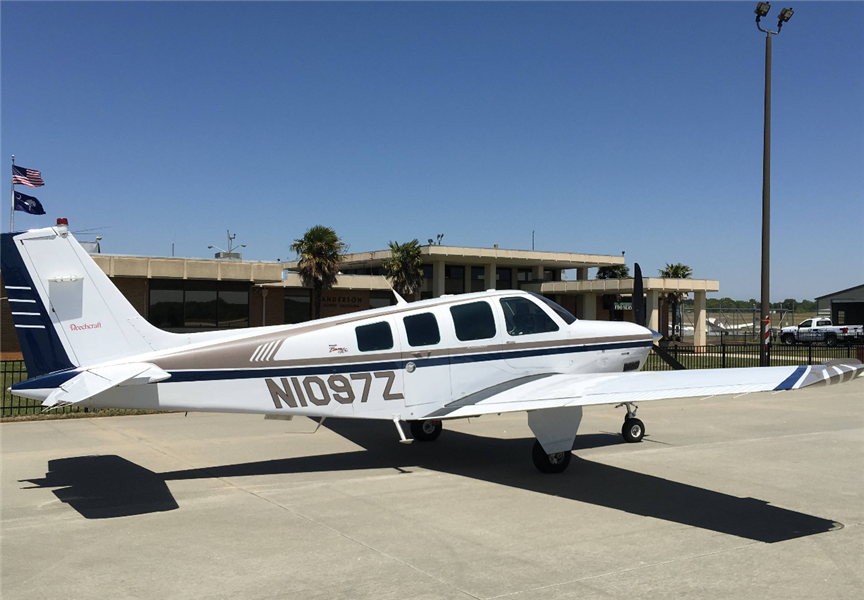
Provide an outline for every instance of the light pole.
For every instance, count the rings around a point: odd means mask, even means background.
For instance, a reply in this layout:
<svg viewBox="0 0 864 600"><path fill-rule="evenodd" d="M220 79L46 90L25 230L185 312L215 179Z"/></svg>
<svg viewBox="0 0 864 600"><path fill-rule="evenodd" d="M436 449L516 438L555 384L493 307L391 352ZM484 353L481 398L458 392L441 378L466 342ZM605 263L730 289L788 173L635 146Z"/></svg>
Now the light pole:
<svg viewBox="0 0 864 600"><path fill-rule="evenodd" d="M769 292L770 270L770 139L771 117L771 74L772 52L772 36L779 34L783 24L789 20L793 14L793 10L789 8L782 9L778 18L777 32L761 28L761 18L767 16L770 9L770 4L766 2L758 2L755 12L757 28L766 35L765 82L764 111L763 175L762 206L762 239L760 320L763 336L760 352L760 366L769 366L768 346L770 339L770 305Z"/></svg>

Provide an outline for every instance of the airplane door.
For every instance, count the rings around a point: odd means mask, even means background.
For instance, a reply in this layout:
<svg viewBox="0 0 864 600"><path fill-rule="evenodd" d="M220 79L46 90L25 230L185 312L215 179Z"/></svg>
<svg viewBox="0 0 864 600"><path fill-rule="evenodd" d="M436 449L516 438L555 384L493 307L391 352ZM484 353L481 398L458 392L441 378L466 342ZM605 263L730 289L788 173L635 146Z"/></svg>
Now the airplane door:
<svg viewBox="0 0 864 600"><path fill-rule="evenodd" d="M425 405L437 402L446 403L450 396L450 375L448 357L448 352L442 342L438 316L433 310L426 312L411 314L400 319L397 327L401 341L403 362L405 363L403 375L405 402L406 407Z"/></svg>
<svg viewBox="0 0 864 600"><path fill-rule="evenodd" d="M450 385L452 398L457 399L514 378L501 355L502 343L501 324L488 301L482 300L449 306L449 322L452 326L452 336L450 358Z"/></svg>
<svg viewBox="0 0 864 600"><path fill-rule="evenodd" d="M504 329L503 333L506 363L516 375L521 376L553 372L568 372L573 369L575 354L566 351L570 345L570 336L563 323L559 323L536 302L523 296L501 297L497 306L502 312L504 320Z"/></svg>

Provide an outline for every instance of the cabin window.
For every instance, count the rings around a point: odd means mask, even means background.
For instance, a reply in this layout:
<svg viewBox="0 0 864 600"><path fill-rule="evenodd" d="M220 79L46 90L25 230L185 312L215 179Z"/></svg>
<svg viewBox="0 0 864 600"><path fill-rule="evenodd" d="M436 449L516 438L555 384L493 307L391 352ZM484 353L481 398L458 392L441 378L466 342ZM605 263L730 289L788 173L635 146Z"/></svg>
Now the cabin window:
<svg viewBox="0 0 864 600"><path fill-rule="evenodd" d="M359 350L363 352L385 350L393 348L393 341L392 332L389 323L385 322L376 323L357 327L355 331Z"/></svg>
<svg viewBox="0 0 864 600"><path fill-rule="evenodd" d="M550 308L568 325L569 325L576 321L576 317L566 309L559 304L550 299L540 295L535 294L532 292L528 292L533 296L542 301Z"/></svg>
<svg viewBox="0 0 864 600"><path fill-rule="evenodd" d="M555 323L538 305L524 297L501 298L501 303L504 314L507 333L512 336L528 335L558 331L559 327Z"/></svg>
<svg viewBox="0 0 864 600"><path fill-rule="evenodd" d="M436 317L430 313L424 313L422 314L409 316L405 317L403 321L405 325L408 342L411 347L434 345L440 343L440 334Z"/></svg>
<svg viewBox="0 0 864 600"><path fill-rule="evenodd" d="M812 320L808 319L809 320L806 320L799 325L800 328L808 328L812 326Z"/></svg>
<svg viewBox="0 0 864 600"><path fill-rule="evenodd" d="M831 321L829 320L819 320L817 324L817 326L829 326L831 325Z"/></svg>
<svg viewBox="0 0 864 600"><path fill-rule="evenodd" d="M461 341L468 341L492 338L496 335L494 319L491 307L487 302L475 302L451 307L450 311L453 318L457 338Z"/></svg>

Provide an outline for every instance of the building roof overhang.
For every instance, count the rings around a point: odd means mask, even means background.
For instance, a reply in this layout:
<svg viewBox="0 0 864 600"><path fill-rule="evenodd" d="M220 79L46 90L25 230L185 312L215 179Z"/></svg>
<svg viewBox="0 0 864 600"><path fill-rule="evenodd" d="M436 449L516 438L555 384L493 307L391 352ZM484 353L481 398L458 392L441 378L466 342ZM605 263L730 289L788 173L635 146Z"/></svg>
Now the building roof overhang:
<svg viewBox="0 0 864 600"><path fill-rule="evenodd" d="M590 293L608 294L633 293L635 280L631 277L622 279L584 280L536 283L523 285L522 289L544 294L567 294ZM681 293L700 292L719 292L719 281L712 280L665 278L643 278L643 291L656 291L662 293L677 292Z"/></svg>

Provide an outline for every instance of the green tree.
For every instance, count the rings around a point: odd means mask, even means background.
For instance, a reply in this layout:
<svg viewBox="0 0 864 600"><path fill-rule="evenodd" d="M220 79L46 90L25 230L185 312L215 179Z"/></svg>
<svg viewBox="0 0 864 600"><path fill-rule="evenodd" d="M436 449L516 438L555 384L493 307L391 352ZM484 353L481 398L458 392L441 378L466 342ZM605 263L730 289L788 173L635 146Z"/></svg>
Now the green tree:
<svg viewBox="0 0 864 600"><path fill-rule="evenodd" d="M659 270L660 277L665 278L684 279L692 277L692 268L681 263L671 264L667 263L665 268ZM674 337L677 326L678 316L678 308L679 304L687 295L686 293L674 292L669 292L666 297L672 309L672 336Z"/></svg>
<svg viewBox="0 0 864 600"><path fill-rule="evenodd" d="M391 256L383 261L383 265L394 289L400 296L412 298L421 287L423 280L421 247L417 239L408 242L403 244L393 241L389 242Z"/></svg>
<svg viewBox="0 0 864 600"><path fill-rule="evenodd" d="M345 248L345 244L341 241L333 229L320 225L316 225L307 230L303 237L295 240L290 249L298 254L299 262L299 274L304 285L313 289L313 296L314 318L320 318L323 290L332 288L336 281Z"/></svg>
<svg viewBox="0 0 864 600"><path fill-rule="evenodd" d="M611 265L613 266L599 267L594 278L603 280L610 279L618 279L630 277L629 268L625 265Z"/></svg>

